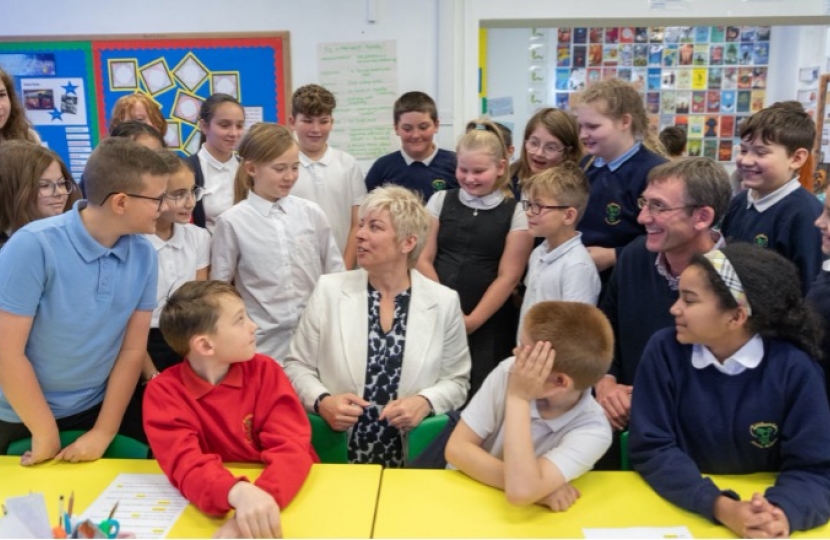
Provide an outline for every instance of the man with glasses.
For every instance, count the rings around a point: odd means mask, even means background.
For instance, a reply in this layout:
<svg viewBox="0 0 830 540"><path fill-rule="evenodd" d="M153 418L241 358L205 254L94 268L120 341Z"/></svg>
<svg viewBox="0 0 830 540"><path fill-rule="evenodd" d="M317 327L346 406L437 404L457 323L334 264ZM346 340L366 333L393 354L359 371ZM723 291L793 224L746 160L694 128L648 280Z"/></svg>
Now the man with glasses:
<svg viewBox="0 0 830 540"><path fill-rule="evenodd" d="M729 177L724 168L709 158L689 157L657 166L649 173L647 186L639 200L638 222L645 227L646 234L630 243L622 252L610 280L607 292L600 306L610 320L615 333L615 355L610 371L595 387L596 396L615 430L625 430L628 424L634 377L643 351L652 334L657 330L675 325L669 310L678 297L678 279L694 254L705 253L722 243L721 235L711 229L721 221L731 198Z"/></svg>

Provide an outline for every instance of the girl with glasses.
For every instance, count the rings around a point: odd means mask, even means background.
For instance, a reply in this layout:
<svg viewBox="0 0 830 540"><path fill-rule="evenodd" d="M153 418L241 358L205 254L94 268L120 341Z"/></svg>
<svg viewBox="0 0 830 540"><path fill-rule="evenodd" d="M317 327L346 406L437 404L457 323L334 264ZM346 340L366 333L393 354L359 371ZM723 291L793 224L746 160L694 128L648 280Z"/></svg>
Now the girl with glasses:
<svg viewBox="0 0 830 540"><path fill-rule="evenodd" d="M0 247L4 244L15 231L32 221L61 214L70 208L79 197L77 187L66 166L55 152L36 143L20 140L4 142L0 147Z"/></svg>
<svg viewBox="0 0 830 540"><path fill-rule="evenodd" d="M520 201L523 183L533 175L566 162L578 164L582 156L582 149L579 139L579 131L575 118L565 111L554 108L541 108L533 115L526 125L520 157L510 168L511 188L516 199Z"/></svg>

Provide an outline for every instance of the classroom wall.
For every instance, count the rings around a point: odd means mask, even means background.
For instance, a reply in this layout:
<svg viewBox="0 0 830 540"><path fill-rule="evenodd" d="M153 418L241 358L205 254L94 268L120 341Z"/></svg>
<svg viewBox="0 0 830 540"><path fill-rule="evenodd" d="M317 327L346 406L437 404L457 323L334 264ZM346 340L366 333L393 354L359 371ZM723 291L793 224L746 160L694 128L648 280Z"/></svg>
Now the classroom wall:
<svg viewBox="0 0 830 540"><path fill-rule="evenodd" d="M495 118L514 127L514 140L519 141L525 125L535 109L529 109L527 103L528 42L529 28L495 27L487 29L487 98L509 97L513 99L514 114ZM826 63L828 34L826 26L773 26L771 31L769 74L767 81L766 104L787 100L795 100L800 89L817 87L817 83L807 83L799 81L799 67L820 66L823 72ZM556 46L556 30L550 30L548 46L554 51ZM520 144L516 144L516 157L521 152ZM551 60L550 66L556 61Z"/></svg>
<svg viewBox="0 0 830 540"><path fill-rule="evenodd" d="M227 33L286 31L290 32L291 88L317 81L317 43L392 40L397 41L399 91L422 90L436 98L442 111L452 111L452 86L440 83L452 78L452 66L446 55L439 54L444 41L452 42L452 26L447 23L454 13L452 2L433 0L251 0L234 1L226 0L146 0L134 3L100 0L74 0L68 3L58 0L4 1L0 13L0 36L42 36L102 34L107 35L222 32ZM453 145L451 129L439 131L441 144ZM389 110L390 127L393 113ZM368 21L370 14L376 22Z"/></svg>
<svg viewBox="0 0 830 540"><path fill-rule="evenodd" d="M717 24L786 26L791 25L828 25L830 21L825 0L642 0L635 2L612 0L583 0L579 2L566 2L553 0L463 0L464 6L456 24L456 46L460 51L455 72L456 96L460 96L456 110L456 117L474 116L480 107L477 93L478 81L478 42L473 38L479 27L494 28L528 28L534 26L644 26L713 25ZM770 62L773 83L769 94L777 99L795 99L793 92L797 86L798 67L817 64L812 60L819 56L823 61L817 63L824 68L825 44L822 30L806 31L789 29L782 32L781 46L772 46ZM488 81L488 93L492 94L492 71ZM652 9L656 5L664 5L666 9ZM527 67L523 57L517 64ZM495 39L509 39L504 34ZM507 68L513 72L517 66Z"/></svg>

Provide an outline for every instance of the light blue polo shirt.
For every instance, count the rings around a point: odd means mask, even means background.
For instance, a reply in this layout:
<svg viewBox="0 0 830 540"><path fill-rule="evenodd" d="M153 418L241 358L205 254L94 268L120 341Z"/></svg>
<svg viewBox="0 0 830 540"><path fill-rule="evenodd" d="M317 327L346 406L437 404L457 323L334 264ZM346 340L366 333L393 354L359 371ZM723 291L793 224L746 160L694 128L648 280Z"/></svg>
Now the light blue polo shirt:
<svg viewBox="0 0 830 540"><path fill-rule="evenodd" d="M71 211L58 216L34 221L16 232L0 252L0 309L13 314L34 318L25 352L33 367L42 390L55 417L61 418L82 412L102 402L108 378L121 347L128 321L136 310L152 311L156 304L157 262L155 250L147 240L138 235L123 235L111 249L102 246L88 233L78 212L86 206L86 200L75 202ZM22 422L0 390L0 421Z"/></svg>

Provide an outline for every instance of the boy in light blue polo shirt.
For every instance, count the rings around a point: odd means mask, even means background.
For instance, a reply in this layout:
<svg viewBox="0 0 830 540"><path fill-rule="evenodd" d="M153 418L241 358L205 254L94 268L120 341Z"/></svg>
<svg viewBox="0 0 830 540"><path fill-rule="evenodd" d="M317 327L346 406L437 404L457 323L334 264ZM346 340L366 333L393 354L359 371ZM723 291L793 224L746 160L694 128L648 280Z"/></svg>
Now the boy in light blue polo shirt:
<svg viewBox="0 0 830 540"><path fill-rule="evenodd" d="M4 453L11 441L32 436L32 449L20 459L25 466L53 458L74 461L99 459L119 430L124 411L136 384L141 368L152 312L156 302L157 261L153 248L139 233L153 233L160 211L164 209L169 168L158 154L127 139L113 138L104 140L91 155L84 173L88 200L78 201L68 213L37 221L19 230L0 253L0 454ZM77 429L87 432L66 448L60 448L59 431Z"/></svg>

